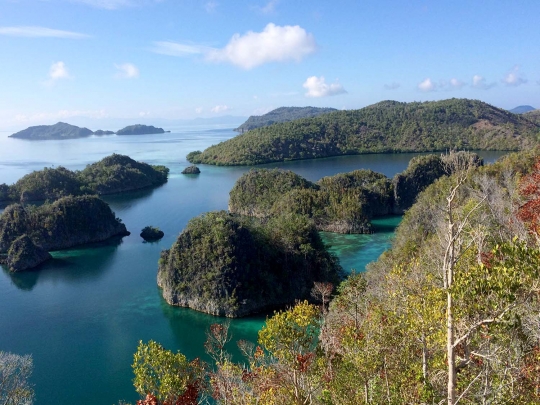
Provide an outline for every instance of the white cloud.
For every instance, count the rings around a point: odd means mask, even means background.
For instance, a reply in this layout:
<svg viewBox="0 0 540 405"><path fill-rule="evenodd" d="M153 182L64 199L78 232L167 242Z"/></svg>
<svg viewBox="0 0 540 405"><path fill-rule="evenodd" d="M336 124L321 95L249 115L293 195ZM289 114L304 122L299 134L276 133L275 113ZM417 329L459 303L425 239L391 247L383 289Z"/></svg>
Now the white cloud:
<svg viewBox="0 0 540 405"><path fill-rule="evenodd" d="M159 42L154 42L154 46L151 50L152 52L165 55L174 56L190 56L204 53L209 51L211 48L199 45L188 43L180 43L169 41L157 41Z"/></svg>
<svg viewBox="0 0 540 405"><path fill-rule="evenodd" d="M327 84L323 76L318 77L314 76L311 76L304 82L303 87L307 89L307 93L304 94L308 97L323 97L336 95L346 93L346 91L341 84L337 83Z"/></svg>
<svg viewBox="0 0 540 405"><path fill-rule="evenodd" d="M218 3L214 1L208 1L205 5L205 10L209 13L211 13L215 11L218 5Z"/></svg>
<svg viewBox="0 0 540 405"><path fill-rule="evenodd" d="M232 109L232 108L226 105L217 105L211 109L211 112L216 113L220 113L228 111Z"/></svg>
<svg viewBox="0 0 540 405"><path fill-rule="evenodd" d="M431 79L432 78L426 78L426 79L417 85L418 89L425 92L435 91L437 86Z"/></svg>
<svg viewBox="0 0 540 405"><path fill-rule="evenodd" d="M298 62L308 55L316 51L317 47L314 37L299 26L278 26L270 22L262 32L257 32L249 31L245 35L235 34L224 48L220 49L212 49L206 55L208 60L216 62L228 62L245 69L250 69L263 64L271 62L279 62L293 60Z"/></svg>
<svg viewBox="0 0 540 405"><path fill-rule="evenodd" d="M195 110L195 111L197 114L201 114L203 112L203 108L201 107L197 107Z"/></svg>
<svg viewBox="0 0 540 405"><path fill-rule="evenodd" d="M270 0L264 6L259 8L260 12L264 14L269 14L274 12L277 4L279 3L279 0Z"/></svg>
<svg viewBox="0 0 540 405"><path fill-rule="evenodd" d="M395 82L393 82L389 84L385 84L384 87L387 90L394 90L400 87L400 84Z"/></svg>
<svg viewBox="0 0 540 405"><path fill-rule="evenodd" d="M90 36L85 34L75 32L53 29L44 27L34 26L14 26L12 27L0 27L0 35L12 36L19 37L25 37L42 38L49 37L56 38L79 39L87 38Z"/></svg>
<svg viewBox="0 0 540 405"><path fill-rule="evenodd" d="M502 80L505 85L510 86L514 86L514 87L527 83L527 80L520 75L519 70L519 66L514 66L514 68L509 72L507 74Z"/></svg>
<svg viewBox="0 0 540 405"><path fill-rule="evenodd" d="M118 72L117 71L116 77L119 78L126 78L126 79L139 77L139 69L134 65L130 63L123 63L125 64L118 65L116 64L114 65Z"/></svg>
<svg viewBox="0 0 540 405"><path fill-rule="evenodd" d="M454 78L453 78L451 79L450 80L450 86L455 89L461 89L465 84L464 82L458 79Z"/></svg>
<svg viewBox="0 0 540 405"><path fill-rule="evenodd" d="M51 85L55 82L62 79L66 79L70 78L70 75L66 67L64 62L60 61L52 64L49 70L49 79L46 83L46 84Z"/></svg>
<svg viewBox="0 0 540 405"><path fill-rule="evenodd" d="M495 86L497 84L493 83L488 84L486 79L483 77L479 75L474 75L472 80L473 80L472 88L487 90Z"/></svg>

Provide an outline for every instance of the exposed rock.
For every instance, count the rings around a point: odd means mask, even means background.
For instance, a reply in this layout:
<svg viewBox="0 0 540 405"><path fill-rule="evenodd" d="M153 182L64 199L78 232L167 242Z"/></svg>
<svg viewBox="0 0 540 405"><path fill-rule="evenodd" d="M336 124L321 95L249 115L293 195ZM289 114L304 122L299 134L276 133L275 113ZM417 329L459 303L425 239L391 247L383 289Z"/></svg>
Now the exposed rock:
<svg viewBox="0 0 540 405"><path fill-rule="evenodd" d="M146 227L142 229L140 236L147 241L154 241L163 238L164 234L165 233L158 228L150 226L146 226Z"/></svg>
<svg viewBox="0 0 540 405"><path fill-rule="evenodd" d="M25 234L24 234L13 241L8 252L7 261L6 261L10 271L16 272L31 269L43 263L52 258L52 257L47 251L40 247L35 245L29 237Z"/></svg>
<svg viewBox="0 0 540 405"><path fill-rule="evenodd" d="M180 173L185 174L198 174L200 173L200 169L197 166L193 165L188 167L187 167Z"/></svg>

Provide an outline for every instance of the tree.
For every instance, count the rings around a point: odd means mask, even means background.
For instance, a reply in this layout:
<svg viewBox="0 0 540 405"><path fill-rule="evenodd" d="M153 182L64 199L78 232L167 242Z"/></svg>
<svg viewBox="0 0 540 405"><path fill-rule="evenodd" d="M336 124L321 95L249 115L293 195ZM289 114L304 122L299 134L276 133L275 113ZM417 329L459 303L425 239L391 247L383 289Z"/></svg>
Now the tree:
<svg viewBox="0 0 540 405"><path fill-rule="evenodd" d="M32 386L27 382L32 372L33 366L32 356L28 355L21 356L7 352L0 351L0 405L28 405L33 403L34 397L34 392Z"/></svg>
<svg viewBox="0 0 540 405"><path fill-rule="evenodd" d="M140 341L137 351L134 356L134 362L132 366L135 375L134 384L136 390L145 400L139 402L143 404L150 404L156 401L158 405L196 405L202 380L202 367L198 359L188 362L185 356L179 352L175 353L165 349L155 341L149 341L147 345Z"/></svg>

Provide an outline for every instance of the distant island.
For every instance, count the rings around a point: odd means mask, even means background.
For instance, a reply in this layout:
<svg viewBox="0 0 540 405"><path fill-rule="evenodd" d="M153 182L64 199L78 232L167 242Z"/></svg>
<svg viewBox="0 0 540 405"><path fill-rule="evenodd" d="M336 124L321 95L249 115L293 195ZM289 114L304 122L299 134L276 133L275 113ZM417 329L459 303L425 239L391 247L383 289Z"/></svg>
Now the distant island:
<svg viewBox="0 0 540 405"><path fill-rule="evenodd" d="M93 131L87 128L82 128L62 122L59 122L53 125L47 125L33 126L8 136L14 138L32 140L43 140L74 139L86 137L93 135Z"/></svg>
<svg viewBox="0 0 540 405"><path fill-rule="evenodd" d="M187 158L192 164L237 165L251 165L299 159L308 159L352 154L444 151L451 149L490 150L519 150L537 145L540 132L540 125L522 115L517 115L477 100L459 99L450 99L441 101L404 103L395 101L385 101L357 110L337 111L311 118L306 118L255 129L201 151L188 153Z"/></svg>
<svg viewBox="0 0 540 405"><path fill-rule="evenodd" d="M509 111L515 114L523 114L535 110L535 108L529 105L522 105L509 110Z"/></svg>
<svg viewBox="0 0 540 405"><path fill-rule="evenodd" d="M29 140L54 140L75 139L88 137L94 135L98 136L111 135L115 135L114 131L98 129L94 132L87 128L83 128L61 122L51 125L47 125L33 126L13 134L8 137ZM157 134L169 132L157 127L137 124L126 127L116 132L117 135L130 135Z"/></svg>
<svg viewBox="0 0 540 405"><path fill-rule="evenodd" d="M304 107L281 107L260 116L251 116L241 125L234 130L241 133L246 132L250 130L271 125L277 123L292 121L297 119L314 117L323 114L336 111L336 109L332 108Z"/></svg>
<svg viewBox="0 0 540 405"><path fill-rule="evenodd" d="M128 126L116 132L117 135L134 135L155 134L160 134L165 132L163 128L157 128L153 126L149 126L137 124L138 125L134 125Z"/></svg>
<svg viewBox="0 0 540 405"><path fill-rule="evenodd" d="M71 171L63 167L47 168L27 174L12 185L0 184L0 202L5 201L21 202L55 200L68 195L76 196L90 194L102 195L119 193L157 186L166 183L169 171L167 167L159 165L152 165L142 162L138 162L125 155L114 154L104 158L98 162L88 165L83 171Z"/></svg>

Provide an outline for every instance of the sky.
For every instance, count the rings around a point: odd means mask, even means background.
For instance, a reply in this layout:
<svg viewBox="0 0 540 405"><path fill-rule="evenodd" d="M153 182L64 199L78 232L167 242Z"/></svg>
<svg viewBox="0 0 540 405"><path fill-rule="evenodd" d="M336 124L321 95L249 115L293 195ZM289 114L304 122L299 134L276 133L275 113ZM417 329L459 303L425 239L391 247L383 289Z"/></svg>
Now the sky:
<svg viewBox="0 0 540 405"><path fill-rule="evenodd" d="M540 109L540 0L354 0L198 0L0 0L0 129L20 130L32 125L50 124L60 121L85 125L95 130L122 120L144 123L165 119L173 120L215 117L260 115L282 106L310 106L356 109L388 99L406 102L462 98L478 99L505 109L527 104Z"/></svg>

